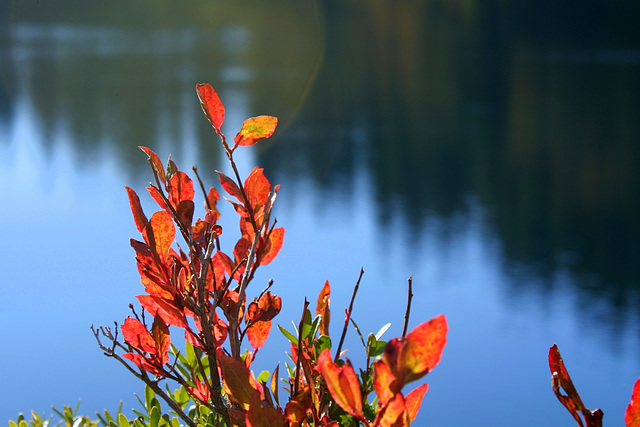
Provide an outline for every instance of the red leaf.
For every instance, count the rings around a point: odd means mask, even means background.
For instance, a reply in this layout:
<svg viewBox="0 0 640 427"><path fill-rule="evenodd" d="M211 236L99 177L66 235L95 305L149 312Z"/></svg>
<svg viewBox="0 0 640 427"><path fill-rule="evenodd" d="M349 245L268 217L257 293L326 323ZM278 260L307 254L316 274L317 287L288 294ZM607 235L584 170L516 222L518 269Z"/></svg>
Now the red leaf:
<svg viewBox="0 0 640 427"><path fill-rule="evenodd" d="M282 226L278 228L274 228L271 232L268 240L260 255L260 264L264 265L268 264L273 261L279 252L282 247L284 238L285 230Z"/></svg>
<svg viewBox="0 0 640 427"><path fill-rule="evenodd" d="M249 146L254 144L258 141L270 137L275 131L278 121L277 117L267 116L263 115L246 120L243 124L241 131L235 137L234 141L237 146Z"/></svg>
<svg viewBox="0 0 640 427"><path fill-rule="evenodd" d="M320 354L318 358L318 365L327 386L333 398L339 406L351 415L361 420L365 419L362 410L362 399L359 381L351 365L345 364L341 367L333 363L329 349L325 349Z"/></svg>
<svg viewBox="0 0 640 427"><path fill-rule="evenodd" d="M626 427L640 427L640 377L636 382L634 386L632 394L631 401L626 410L625 417Z"/></svg>
<svg viewBox="0 0 640 427"><path fill-rule="evenodd" d="M201 382L199 378L195 378L195 383L196 387L187 386L187 391L194 397L198 399L203 402L208 402L210 397L210 389L207 384Z"/></svg>
<svg viewBox="0 0 640 427"><path fill-rule="evenodd" d="M183 311L174 306L175 302L173 301L158 297L147 295L140 295L136 297L139 301L144 309L152 315L155 316L159 314L167 324L183 328L189 328L188 323Z"/></svg>
<svg viewBox="0 0 640 427"><path fill-rule="evenodd" d="M155 355L157 353L155 341L152 336L142 323L136 319L132 318L126 318L121 328L124 338L128 344L140 351Z"/></svg>
<svg viewBox="0 0 640 427"><path fill-rule="evenodd" d="M223 173L219 171L217 171L222 186L226 192L235 198L242 203L244 203L244 199L241 191L237 184L231 178L227 176Z"/></svg>
<svg viewBox="0 0 640 427"><path fill-rule="evenodd" d="M218 351L217 358L221 371L221 375L225 389L230 400L235 403L241 405L244 409L248 409L252 398L256 394L260 396L256 383L252 376L251 372L243 362L226 355L222 351Z"/></svg>
<svg viewBox="0 0 640 427"><path fill-rule="evenodd" d="M121 356L130 360L135 364L141 369L150 373L161 376L165 376L164 372L161 370L153 363L147 358L141 355L133 353L125 353Z"/></svg>
<svg viewBox="0 0 640 427"><path fill-rule="evenodd" d="M172 176L167 185L168 197L176 210L180 202L186 200L193 200L195 194L193 182L185 172L177 171L175 175Z"/></svg>
<svg viewBox="0 0 640 427"><path fill-rule="evenodd" d="M329 304L330 306L330 287L328 279L324 285L318 296L317 304L316 309L316 314L323 316L319 326L319 331L320 335L329 335L330 312Z"/></svg>
<svg viewBox="0 0 640 427"><path fill-rule="evenodd" d="M405 398L405 404L409 417L409 419L412 423L416 417L424 396L428 389L428 384L424 384L411 391Z"/></svg>
<svg viewBox="0 0 640 427"><path fill-rule="evenodd" d="M211 187L209 190L207 197L205 201L205 208L208 210L214 210L219 216L219 212L216 207L217 203L217 202L220 198L220 196L218 192L215 187Z"/></svg>
<svg viewBox="0 0 640 427"><path fill-rule="evenodd" d="M197 92L204 114L218 133L220 133L220 129L224 121L225 115L225 109L216 92L212 86L208 84L197 84L196 87Z"/></svg>
<svg viewBox="0 0 640 427"><path fill-rule="evenodd" d="M165 174L164 167L162 163L157 154L148 148L143 146L138 147L148 155L151 165L153 169L157 174L161 182L166 183L166 179Z"/></svg>
<svg viewBox="0 0 640 427"><path fill-rule="evenodd" d="M137 228L139 232L142 232L147 224L148 220L143 212L139 197L134 190L129 187L125 186L128 196L135 223Z"/></svg>

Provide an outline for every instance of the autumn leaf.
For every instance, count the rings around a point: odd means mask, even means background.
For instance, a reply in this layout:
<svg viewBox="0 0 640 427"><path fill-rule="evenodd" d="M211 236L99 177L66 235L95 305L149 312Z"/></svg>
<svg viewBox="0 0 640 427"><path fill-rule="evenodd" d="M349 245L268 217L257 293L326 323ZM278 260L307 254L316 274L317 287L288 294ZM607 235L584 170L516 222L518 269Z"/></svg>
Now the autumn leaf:
<svg viewBox="0 0 640 427"><path fill-rule="evenodd" d="M325 349L320 354L318 358L318 366L324 379L328 389L336 403L349 414L359 419L364 419L364 415L362 411L362 399L359 380L351 366L346 364L340 367L332 361L331 353L329 349Z"/></svg>
<svg viewBox="0 0 640 427"><path fill-rule="evenodd" d="M246 427L285 427L286 423L284 414L280 411L262 402L260 398L259 394L254 394L251 399L249 408L246 414Z"/></svg>
<svg viewBox="0 0 640 427"><path fill-rule="evenodd" d="M168 353L171 343L169 329L160 315L156 313L152 326L151 334L155 342L156 354L159 365L164 365L169 361Z"/></svg>
<svg viewBox="0 0 640 427"><path fill-rule="evenodd" d="M318 296L316 308L316 315L321 315L322 319L320 323L318 331L322 335L329 336L330 312L330 285L328 279L324 285Z"/></svg>
<svg viewBox="0 0 640 427"><path fill-rule="evenodd" d="M374 389L380 401L381 405L386 405L396 394L400 392L403 385L397 381L396 377L388 363L382 358L380 358L373 363L373 368L374 372L373 379L373 383Z"/></svg>
<svg viewBox="0 0 640 427"><path fill-rule="evenodd" d="M159 179L162 183L166 183L166 178L163 164L157 154L148 148L143 146L139 146L140 149L147 154L151 165L153 170L157 174Z"/></svg>
<svg viewBox="0 0 640 427"><path fill-rule="evenodd" d="M405 405L407 412L409 416L409 419L412 423L416 417L424 396L428 389L428 384L424 384L411 391L405 398Z"/></svg>
<svg viewBox="0 0 640 427"><path fill-rule="evenodd" d="M273 134L277 126L278 120L276 117L268 116L263 115L246 120L243 124L241 131L236 136L234 140L236 146L250 146L254 144L258 141L269 137Z"/></svg>
<svg viewBox="0 0 640 427"><path fill-rule="evenodd" d="M212 86L208 84L197 84L196 88L203 112L209 121L219 134L225 117L225 109L218 95Z"/></svg>
<svg viewBox="0 0 640 427"><path fill-rule="evenodd" d="M580 418L578 412L582 413L588 427L602 427L603 412L599 409L592 411L586 408L581 399L568 373L556 344L550 348L548 357L550 369L552 376L552 388L558 399L568 410L579 425L584 426ZM565 391L566 395L562 395L561 388Z"/></svg>
<svg viewBox="0 0 640 427"><path fill-rule="evenodd" d="M150 249L159 255L162 260L166 259L169 253L170 248L173 243L175 236L175 227L170 215L164 211L158 211L152 215L143 235Z"/></svg>
<svg viewBox="0 0 640 427"><path fill-rule="evenodd" d="M151 354L156 354L156 344L152 336L143 324L139 320L132 318L126 318L121 328L125 341L136 349Z"/></svg>
<svg viewBox="0 0 640 427"><path fill-rule="evenodd" d="M631 401L626 410L625 417L626 427L640 427L640 377L636 382L634 386L632 394Z"/></svg>
<svg viewBox="0 0 640 427"><path fill-rule="evenodd" d="M380 409L373 424L377 427L408 427L410 423L409 415L406 407L405 400L402 393L397 393L393 398L393 399Z"/></svg>
<svg viewBox="0 0 640 427"><path fill-rule="evenodd" d="M401 369L408 371L406 382L413 381L420 378L428 373L439 363L446 341L446 336L448 329L445 315L439 315L433 319L419 325L410 333L405 337L405 343L401 351L399 362Z"/></svg>
<svg viewBox="0 0 640 427"><path fill-rule="evenodd" d="M217 351L217 357L221 372L223 383L230 400L240 405L246 409L248 409L252 398L255 394L260 395L253 378L251 372L243 362L226 355L221 351Z"/></svg>
<svg viewBox="0 0 640 427"><path fill-rule="evenodd" d="M266 244L261 251L259 259L260 265L266 265L273 261L279 252L282 247L284 240L285 229L282 227L278 227L280 228L275 228L270 232L268 240L267 239Z"/></svg>
<svg viewBox="0 0 640 427"><path fill-rule="evenodd" d="M217 171L219 178L221 184L225 191L232 196L242 203L244 203L244 198L242 193L240 189L236 183L229 177L223 173L219 171Z"/></svg>
<svg viewBox="0 0 640 427"><path fill-rule="evenodd" d="M128 196L130 204L131 209L134 217L134 221L139 232L143 231L148 222L148 220L143 212L139 197L135 191L129 187L125 186Z"/></svg>
<svg viewBox="0 0 640 427"><path fill-rule="evenodd" d="M174 301L148 295L138 295L137 298L145 310L154 316L160 315L167 324L185 328L189 328L184 312L176 307Z"/></svg>

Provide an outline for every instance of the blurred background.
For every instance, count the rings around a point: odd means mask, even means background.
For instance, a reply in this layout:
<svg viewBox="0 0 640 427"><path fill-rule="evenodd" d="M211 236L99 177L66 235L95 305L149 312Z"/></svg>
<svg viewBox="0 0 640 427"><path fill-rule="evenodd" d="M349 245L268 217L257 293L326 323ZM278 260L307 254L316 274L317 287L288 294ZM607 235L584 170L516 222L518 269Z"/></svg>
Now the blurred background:
<svg viewBox="0 0 640 427"><path fill-rule="evenodd" d="M412 327L443 312L451 328L441 364L425 378L429 385L416 425L569 425L574 422L552 393L546 352L556 342L587 407L604 409L606 425L621 425L634 382L640 375L640 44L640 3L617 1L490 1L459 0L322 2L318 1L161 1L119 2L69 0L61 1L7 1L0 3L0 350L0 419L7 420L33 409L40 413L82 400L79 411L92 416L97 411L135 408L143 385L98 350L88 326L122 322L135 295L143 293L128 238L138 238L123 187L128 184L142 194L152 176L139 145L148 146L188 171L194 163L208 183L215 183L214 169L227 170L217 138L201 111L195 92L196 82L212 83L228 110L223 131L232 138L246 118L262 114L275 115L281 121L274 137L242 152L239 162L243 174L258 164L274 184L281 184L277 207L278 224L287 228L281 256L258 275L255 292L272 277L285 305L275 322L291 329L290 320L299 318L305 296L313 303L325 280L332 284L333 336L337 337L360 267L366 269L353 317L364 332L393 323L385 338L401 335L408 276L414 276ZM287 361L285 339L274 329L254 368L270 370ZM223 245L230 251L238 229L232 210L223 211ZM353 329L347 338L348 356L361 367L366 359ZM149 214L155 209L147 197L142 199Z"/></svg>

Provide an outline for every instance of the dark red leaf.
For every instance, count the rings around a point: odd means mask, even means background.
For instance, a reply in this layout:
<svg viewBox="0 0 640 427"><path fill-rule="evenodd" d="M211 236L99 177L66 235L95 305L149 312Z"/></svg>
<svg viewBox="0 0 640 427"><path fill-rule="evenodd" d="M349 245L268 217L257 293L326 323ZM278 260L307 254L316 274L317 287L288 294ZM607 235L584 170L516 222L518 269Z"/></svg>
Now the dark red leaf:
<svg viewBox="0 0 640 427"><path fill-rule="evenodd" d="M222 186L226 192L235 198L242 203L244 203L244 199L241 191L236 183L230 178L223 173L219 171L217 171Z"/></svg>
<svg viewBox="0 0 640 427"><path fill-rule="evenodd" d="M157 174L160 180L163 184L166 183L165 171L162 163L159 158L157 154L148 148L143 146L138 147L148 155L151 165L153 169Z"/></svg>

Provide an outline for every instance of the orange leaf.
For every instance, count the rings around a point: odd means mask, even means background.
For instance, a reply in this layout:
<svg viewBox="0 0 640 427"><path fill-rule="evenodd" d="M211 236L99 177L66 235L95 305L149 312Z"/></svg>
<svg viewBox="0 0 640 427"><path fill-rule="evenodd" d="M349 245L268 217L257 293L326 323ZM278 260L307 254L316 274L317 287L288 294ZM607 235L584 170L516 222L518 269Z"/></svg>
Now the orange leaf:
<svg viewBox="0 0 640 427"><path fill-rule="evenodd" d="M246 414L246 427L284 427L286 424L284 414L280 411L262 402L259 395L254 394L252 397L249 408Z"/></svg>
<svg viewBox="0 0 640 427"><path fill-rule="evenodd" d="M410 421L413 422L416 417L424 396L428 389L428 384L424 384L411 391L405 398L405 403L406 409L408 413Z"/></svg>
<svg viewBox="0 0 640 427"><path fill-rule="evenodd" d="M282 226L278 228L274 228L271 232L268 240L265 247L262 250L260 258L260 264L264 265L268 264L273 261L279 252L282 247L284 239L285 230Z"/></svg>
<svg viewBox="0 0 640 427"><path fill-rule="evenodd" d="M129 187L125 186L128 196L135 223L137 228L139 232L143 231L148 222L148 220L143 212L140 200L135 191Z"/></svg>
<svg viewBox="0 0 640 427"><path fill-rule="evenodd" d="M186 200L193 200L195 194L193 182L187 174L181 171L177 171L171 178L167 185L168 197L176 210L181 201Z"/></svg>
<svg viewBox="0 0 640 427"><path fill-rule="evenodd" d="M219 216L219 213L216 207L217 203L217 202L220 198L220 196L218 192L215 187L211 187L208 192L207 197L205 201L205 208L208 210L212 210L218 214Z"/></svg>
<svg viewBox="0 0 640 427"><path fill-rule="evenodd" d="M387 346L390 350L394 348L392 342L398 340L401 344L397 357L396 376L403 385L411 381L417 380L425 375L429 372L439 363L446 341L446 336L448 329L445 315L439 315L431 320L418 325L411 333L407 334L404 340L392 339ZM385 358L390 355L385 347ZM390 365L393 370L393 364Z"/></svg>
<svg viewBox="0 0 640 427"><path fill-rule="evenodd" d="M339 406L351 415L361 420L365 419L362 410L362 400L359 381L353 369L350 365L346 364L341 367L333 363L329 349L325 349L320 354L318 358L318 365L327 386L333 398Z"/></svg>
<svg viewBox="0 0 640 427"><path fill-rule="evenodd" d="M402 393L397 393L391 401L385 406L381 408L376 417L374 424L377 427L408 427L410 424L409 416Z"/></svg>
<svg viewBox="0 0 640 427"><path fill-rule="evenodd" d="M373 367L374 371L373 382L374 389L380 401L381 405L386 405L397 393L401 391L402 385L397 380L391 368L383 357L374 362Z"/></svg>
<svg viewBox="0 0 640 427"><path fill-rule="evenodd" d="M246 333L248 339L251 346L254 350L257 350L264 346L269 334L272 323L270 319L266 321L260 321L254 322L247 328Z"/></svg>
<svg viewBox="0 0 640 427"><path fill-rule="evenodd" d="M160 365L163 365L169 361L168 352L171 343L169 331L167 326L160 315L156 314L153 321L151 333L155 342L156 353Z"/></svg>
<svg viewBox="0 0 640 427"><path fill-rule="evenodd" d="M145 229L144 237L151 250L156 252L160 257L161 259L165 260L169 254L169 250L175 238L175 227L170 215L164 211L158 211L152 215L146 228Z"/></svg>
<svg viewBox="0 0 640 427"><path fill-rule="evenodd" d="M263 169L256 166L245 180L244 185L248 200L254 211L255 212L259 207L264 205L267 203L271 189L271 185L263 173Z"/></svg>
<svg viewBox="0 0 640 427"><path fill-rule="evenodd" d="M142 323L138 320L133 318L126 318L121 328L124 338L127 343L138 350L155 355L156 353L156 344L152 336Z"/></svg>
<svg viewBox="0 0 640 427"><path fill-rule="evenodd" d="M160 369L149 359L141 355L133 353L124 353L121 357L131 360L135 364L141 369L148 372L152 373L156 375L165 376L165 373Z"/></svg>
<svg viewBox="0 0 640 427"><path fill-rule="evenodd" d="M225 117L225 109L218 95L212 86L208 84L197 84L196 87L197 93L204 113L207 118L215 129L219 133Z"/></svg>
<svg viewBox="0 0 640 427"><path fill-rule="evenodd" d="M250 146L254 144L258 141L269 137L273 134L276 128L278 121L277 117L267 116L263 115L246 120L243 124L241 131L235 137L234 141L237 146Z"/></svg>
<svg viewBox="0 0 640 427"><path fill-rule="evenodd" d="M243 362L226 355L221 351L217 351L217 357L221 371L221 375L225 389L231 401L240 405L246 410L249 406L251 400L254 395L260 395L253 378L251 372Z"/></svg>
<svg viewBox="0 0 640 427"><path fill-rule="evenodd" d="M319 331L320 335L329 335L330 312L329 304L330 306L330 287L328 279L324 285L318 296L316 311L316 315L322 315L322 319L319 326Z"/></svg>
<svg viewBox="0 0 640 427"><path fill-rule="evenodd" d="M631 401L626 410L625 417L626 427L640 427L640 377L636 382L634 386L632 394Z"/></svg>

